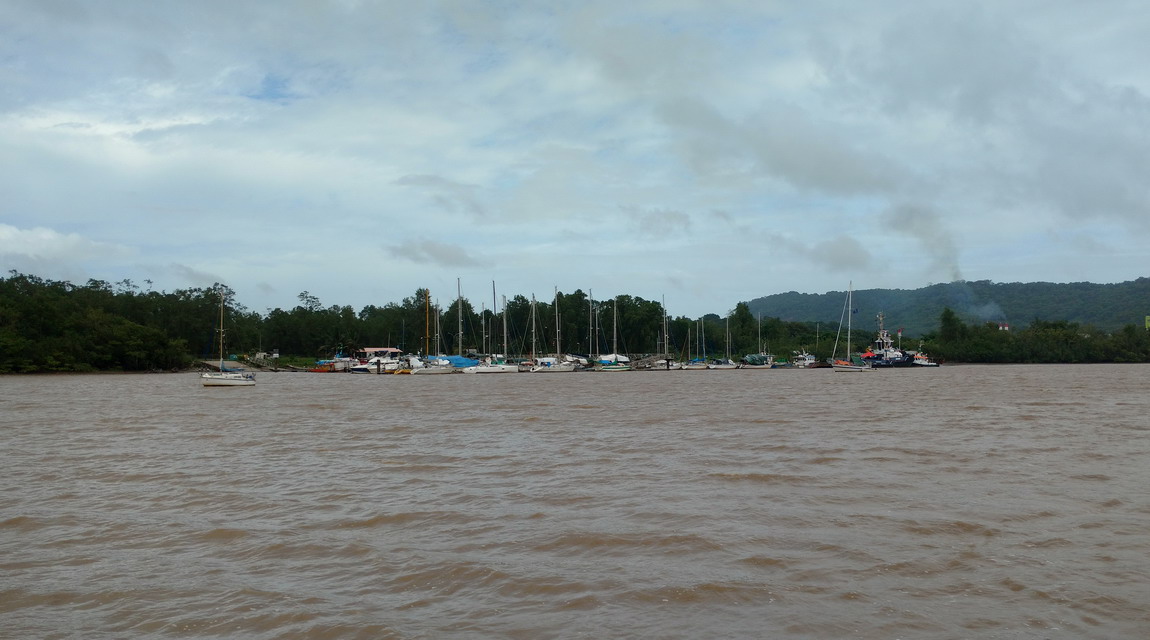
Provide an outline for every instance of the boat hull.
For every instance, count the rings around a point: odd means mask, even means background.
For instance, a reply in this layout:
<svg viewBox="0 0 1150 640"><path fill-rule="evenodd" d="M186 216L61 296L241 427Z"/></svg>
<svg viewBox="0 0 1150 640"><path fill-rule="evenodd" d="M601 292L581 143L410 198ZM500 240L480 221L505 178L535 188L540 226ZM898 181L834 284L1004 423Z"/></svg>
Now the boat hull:
<svg viewBox="0 0 1150 640"><path fill-rule="evenodd" d="M424 375L447 374L455 373L455 368L453 367L429 366L431 367L427 367L411 369L410 372L413 375Z"/></svg>
<svg viewBox="0 0 1150 640"><path fill-rule="evenodd" d="M479 365L462 368L461 373L476 374L512 373L518 373L520 370L519 366L514 364L492 364L488 365Z"/></svg>
<svg viewBox="0 0 1150 640"><path fill-rule="evenodd" d="M532 367L530 371L534 373L547 373L570 372L575 371L575 364L570 362L562 362L564 363L552 364L543 364Z"/></svg>
<svg viewBox="0 0 1150 640"><path fill-rule="evenodd" d="M237 373L226 372L220 373L214 373L210 372L201 374L201 381L203 386L208 387L227 387L254 386L256 382L253 374Z"/></svg>

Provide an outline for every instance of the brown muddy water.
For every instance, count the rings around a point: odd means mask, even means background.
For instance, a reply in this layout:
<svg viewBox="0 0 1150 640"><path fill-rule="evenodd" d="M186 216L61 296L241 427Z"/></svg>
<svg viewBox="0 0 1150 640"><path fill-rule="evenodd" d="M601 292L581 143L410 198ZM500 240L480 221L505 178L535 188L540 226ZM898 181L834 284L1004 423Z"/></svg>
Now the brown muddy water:
<svg viewBox="0 0 1150 640"><path fill-rule="evenodd" d="M824 370L715 371L417 376L263 373L253 388L202 388L195 374L0 377L0 638L1074 638L1146 638L1150 627L1150 365L962 366L852 374Z"/></svg>

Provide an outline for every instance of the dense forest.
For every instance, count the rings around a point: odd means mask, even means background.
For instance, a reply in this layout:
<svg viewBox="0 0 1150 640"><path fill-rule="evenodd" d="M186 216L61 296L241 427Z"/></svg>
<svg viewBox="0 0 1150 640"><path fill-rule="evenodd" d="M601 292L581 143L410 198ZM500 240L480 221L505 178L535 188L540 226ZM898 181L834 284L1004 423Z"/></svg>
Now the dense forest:
<svg viewBox="0 0 1150 640"><path fill-rule="evenodd" d="M1150 277L1116 284L1072 283L994 283L987 281L962 281L935 285L913 290L872 289L854 290L852 300L862 318L873 319L882 311L891 329L903 328L906 336L923 336L938 329L940 315L944 308L950 308L963 320L970 323L1002 323L1021 328L1036 320L1061 321L1092 326L1099 330L1114 332L1131 323L1141 326L1146 315L1150 315ZM794 291L757 298L747 303L752 314L791 320L833 322L837 325L847 292L829 292L825 294L802 294Z"/></svg>
<svg viewBox="0 0 1150 640"><path fill-rule="evenodd" d="M349 306L323 306L315 296L302 291L294 308L261 314L246 309L226 285L167 292L144 290L128 279L117 283L93 280L81 285L12 272L0 281L0 372L105 371L177 370L191 366L196 359L216 357L221 299L225 308L223 327L228 354L248 355L275 350L281 354L320 359L366 347L394 346L411 353L506 353L512 357L556 352L591 354L617 352L635 355L671 352L678 357L721 357L770 352L785 360L795 350L807 350L821 359L832 355L842 307L824 319L786 320L752 311L755 303L738 303L728 316L710 314L698 319L665 316L660 303L626 295L603 301L590 300L585 292L555 293L551 301L533 300L519 294L503 302L498 316L489 309L476 310L465 297L440 309L429 298L425 288L400 301L355 310ZM940 305L933 323L916 338L903 337L905 348L922 348L937 358L953 362L1150 362L1150 338L1140 323L1114 327L1079 323L1055 312L1004 332L997 321L972 318L967 307ZM855 319L852 343L863 346L875 337L874 327ZM859 304L855 318L867 318L867 307Z"/></svg>

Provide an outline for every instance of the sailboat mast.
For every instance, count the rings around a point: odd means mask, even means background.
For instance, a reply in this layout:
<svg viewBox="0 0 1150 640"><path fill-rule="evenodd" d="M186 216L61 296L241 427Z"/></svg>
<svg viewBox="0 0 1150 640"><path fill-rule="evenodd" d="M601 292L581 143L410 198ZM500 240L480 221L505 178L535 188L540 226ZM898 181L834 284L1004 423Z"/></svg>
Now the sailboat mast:
<svg viewBox="0 0 1150 640"><path fill-rule="evenodd" d="M661 311L662 319L663 339L664 351L668 359L670 356L670 351L668 327L668 320L665 305L665 296L661 298Z"/></svg>
<svg viewBox="0 0 1150 640"><path fill-rule="evenodd" d="M699 318L699 353L703 355L703 360L706 360L707 356L707 326L703 322L703 318Z"/></svg>
<svg viewBox="0 0 1150 640"><path fill-rule="evenodd" d="M461 286L460 279L457 277L457 355L462 357L463 353L463 314L462 305Z"/></svg>
<svg viewBox="0 0 1150 640"><path fill-rule="evenodd" d="M848 322L847 345L847 360L853 362L851 351L851 332L853 309L853 281L849 281L848 286L848 301L847 318Z"/></svg>
<svg viewBox="0 0 1150 640"><path fill-rule="evenodd" d="M591 289L588 290L588 344L588 355L598 355L594 352L598 350L592 345L592 339L594 332L594 320L593 297L593 293Z"/></svg>
<svg viewBox="0 0 1150 640"><path fill-rule="evenodd" d="M224 317L224 297L222 287L219 291L220 297L220 306L218 331L219 335L219 370L223 372L224 350L224 329L223 325Z"/></svg>
<svg viewBox="0 0 1150 640"><path fill-rule="evenodd" d="M618 355L617 340L617 308L618 298L616 297L614 301L613 316L613 354L617 356ZM616 356L616 361L618 360Z"/></svg>
<svg viewBox="0 0 1150 640"><path fill-rule="evenodd" d="M731 336L729 326L729 321L730 317L729 314L726 318L725 331L725 336L726 358L729 362L731 353L730 346Z"/></svg>

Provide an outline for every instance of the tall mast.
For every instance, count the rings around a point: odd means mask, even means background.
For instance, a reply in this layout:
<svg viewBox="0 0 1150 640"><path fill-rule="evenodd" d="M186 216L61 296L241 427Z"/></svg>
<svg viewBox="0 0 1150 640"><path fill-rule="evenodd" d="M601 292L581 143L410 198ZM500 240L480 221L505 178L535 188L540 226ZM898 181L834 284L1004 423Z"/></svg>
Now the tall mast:
<svg viewBox="0 0 1150 640"><path fill-rule="evenodd" d="M706 360L707 356L707 326L703 322L703 318L699 318L699 353L703 355L703 360Z"/></svg>
<svg viewBox="0 0 1150 640"><path fill-rule="evenodd" d="M429 354L430 326L430 294L429 290L425 289L425 348L423 354L425 358Z"/></svg>
<svg viewBox="0 0 1150 640"><path fill-rule="evenodd" d="M219 325L218 329L219 337L219 370L223 372L224 350L224 328L223 324L224 316L224 297L222 288L219 289L220 299Z"/></svg>
<svg viewBox="0 0 1150 640"><path fill-rule="evenodd" d="M589 309L588 338L588 355L595 356L597 349L592 344L592 340L594 333L594 321L593 294L590 288L588 292Z"/></svg>
<svg viewBox="0 0 1150 640"><path fill-rule="evenodd" d="M665 295L661 299L661 308L662 322L663 338L664 352L669 359L670 353L667 313L665 307Z"/></svg>
<svg viewBox="0 0 1150 640"><path fill-rule="evenodd" d="M617 356L618 355L617 342L617 296L614 301L613 318L613 354Z"/></svg>
<svg viewBox="0 0 1150 640"><path fill-rule="evenodd" d="M463 314L462 305L461 287L460 278L457 277L457 325L458 329L457 336L457 355L462 357L463 353L463 329L462 318Z"/></svg>
<svg viewBox="0 0 1150 640"><path fill-rule="evenodd" d="M853 291L853 281L849 281L848 286L848 304L847 315L848 323L847 346L847 353L846 357L847 361L853 362L851 354L851 323L853 312L853 303L852 299Z"/></svg>

